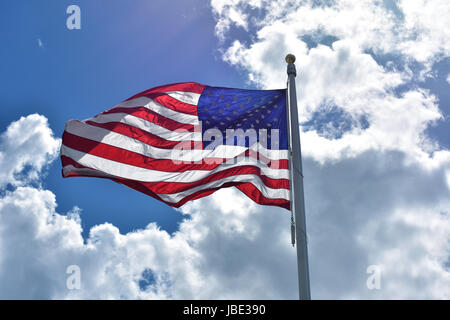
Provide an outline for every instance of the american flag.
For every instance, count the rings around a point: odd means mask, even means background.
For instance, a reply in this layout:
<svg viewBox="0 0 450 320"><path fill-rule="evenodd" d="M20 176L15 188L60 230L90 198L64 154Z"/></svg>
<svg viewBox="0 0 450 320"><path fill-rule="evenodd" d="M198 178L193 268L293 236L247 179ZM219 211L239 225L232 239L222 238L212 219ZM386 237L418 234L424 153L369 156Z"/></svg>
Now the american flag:
<svg viewBox="0 0 450 320"><path fill-rule="evenodd" d="M290 210L287 121L286 110L286 90L247 90L207 86L191 82L156 87L140 93L104 112L84 121L71 120L66 123L61 149L62 177L72 177L76 176L106 178L151 196L173 207L179 207L188 201L207 196L222 188L234 186L260 205L276 205Z"/></svg>

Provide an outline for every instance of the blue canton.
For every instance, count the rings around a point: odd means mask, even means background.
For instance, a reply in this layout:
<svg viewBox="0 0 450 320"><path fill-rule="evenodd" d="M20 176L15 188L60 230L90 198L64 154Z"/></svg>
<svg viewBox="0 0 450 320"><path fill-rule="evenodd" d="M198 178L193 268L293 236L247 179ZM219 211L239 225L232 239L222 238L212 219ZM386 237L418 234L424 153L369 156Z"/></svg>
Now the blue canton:
<svg viewBox="0 0 450 320"><path fill-rule="evenodd" d="M223 143L236 145L238 140L226 141L226 129L241 129L244 131L252 129L256 131L258 141L264 145L269 149L287 149L288 145L286 103L286 90L249 90L215 87L206 87L203 92L199 100L198 107L198 117L202 124L202 137L206 130L215 128L221 131L224 140ZM279 146L272 144L271 133L270 129L279 129ZM266 135L260 135L260 129L267 129L267 142L265 139ZM203 141L205 149L213 141ZM244 143L248 148L249 142L248 140Z"/></svg>

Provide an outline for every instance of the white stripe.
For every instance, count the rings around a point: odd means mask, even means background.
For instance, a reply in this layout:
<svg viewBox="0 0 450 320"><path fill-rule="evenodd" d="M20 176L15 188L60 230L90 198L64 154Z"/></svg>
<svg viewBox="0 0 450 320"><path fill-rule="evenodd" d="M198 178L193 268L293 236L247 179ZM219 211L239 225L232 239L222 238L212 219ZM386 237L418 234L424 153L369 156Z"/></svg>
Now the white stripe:
<svg viewBox="0 0 450 320"><path fill-rule="evenodd" d="M180 201L184 198L196 192L201 190L219 187L228 182L251 182L266 198L275 199L282 199L289 200L289 190L285 189L274 189L267 186L263 183L259 176L248 174L244 175L230 176L195 187L194 187L182 192L170 194L157 194L161 199L167 202L176 203ZM72 165L68 165L63 168L63 173L73 172L83 174L95 175L101 177L112 178L116 178L116 177L94 170L86 168L77 168Z"/></svg>
<svg viewBox="0 0 450 320"><path fill-rule="evenodd" d="M202 141L201 131L194 132L190 132L181 129L173 131L158 125L154 123L135 116L124 113L114 113L112 114L101 114L94 117L88 120L98 123L118 122L130 125L138 128L158 136L166 140L173 141Z"/></svg>
<svg viewBox="0 0 450 320"><path fill-rule="evenodd" d="M166 94L175 99L184 103L193 105L197 106L198 102L200 98L201 94L189 92L181 91L167 91Z"/></svg>
<svg viewBox="0 0 450 320"><path fill-rule="evenodd" d="M196 150L164 149L155 147L129 137L106 129L93 126L77 120L67 121L65 130L70 133L81 137L131 151L156 159L166 159L186 162L193 161L200 161L206 158L224 158L231 159L243 154L249 149L255 151L272 160L288 159L288 154L287 150L269 150L264 148L260 145L255 145L250 148L239 146L227 146L221 145L212 150Z"/></svg>
<svg viewBox="0 0 450 320"><path fill-rule="evenodd" d="M203 185L191 188L183 192L170 194L157 194L165 201L175 203L192 194L196 192L204 189L215 188L219 187L228 182L251 182L266 198L275 199L282 199L289 200L289 190L285 189L274 189L267 186L263 183L259 176L255 175L247 174L249 175L242 175L226 177L222 179L215 181L210 182Z"/></svg>
<svg viewBox="0 0 450 320"><path fill-rule="evenodd" d="M257 161L251 158L243 158L240 162L233 164L222 164L211 170L189 170L182 172L169 172L157 170L153 170L122 163L79 151L66 146L62 145L61 150L61 154L70 158L82 165L116 176L128 179L136 180L144 182L181 182L189 183L194 182L221 171L245 165L252 165L260 168L261 174L274 179L289 179L288 169L274 169L258 165Z"/></svg>
<svg viewBox="0 0 450 320"><path fill-rule="evenodd" d="M198 125L199 121L197 116L183 113L175 111L149 98L145 97L140 97L121 103L108 110L119 107L123 108L144 107L165 117L181 123L188 124Z"/></svg>
<svg viewBox="0 0 450 320"><path fill-rule="evenodd" d="M196 192L201 190L213 188L217 188L228 182L251 182L266 198L275 199L282 199L289 200L289 190L285 189L276 189L270 188L264 184L258 176L253 174L247 174L245 175L240 175L236 176L228 177L215 181L213 181L197 187L191 188L188 190L182 192L169 194L158 194L159 197L165 201L170 202L176 203L182 200L186 197Z"/></svg>

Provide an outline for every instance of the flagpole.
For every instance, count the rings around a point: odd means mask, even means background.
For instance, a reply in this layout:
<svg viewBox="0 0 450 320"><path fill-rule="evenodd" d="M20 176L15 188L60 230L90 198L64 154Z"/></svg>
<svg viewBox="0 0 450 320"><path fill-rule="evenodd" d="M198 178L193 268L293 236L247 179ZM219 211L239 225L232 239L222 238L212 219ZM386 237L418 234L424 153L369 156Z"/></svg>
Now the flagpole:
<svg viewBox="0 0 450 320"><path fill-rule="evenodd" d="M295 216L295 236L297 247L298 280L299 284L299 298L302 300L311 300L310 291L308 255L304 197L303 176L300 137L295 81L296 73L296 69L294 64L295 60L295 56L289 53L285 59L287 63L287 72L288 76L287 89L287 100L288 112L287 112L289 128L289 155L290 177L290 188L291 210Z"/></svg>

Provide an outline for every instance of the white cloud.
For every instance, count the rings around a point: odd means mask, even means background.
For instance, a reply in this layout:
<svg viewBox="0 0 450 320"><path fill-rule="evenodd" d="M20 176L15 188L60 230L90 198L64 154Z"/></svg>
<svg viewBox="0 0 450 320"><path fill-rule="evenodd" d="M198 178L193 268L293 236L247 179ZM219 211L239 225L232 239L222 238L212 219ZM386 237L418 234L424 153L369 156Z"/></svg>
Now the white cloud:
<svg viewBox="0 0 450 320"><path fill-rule="evenodd" d="M223 38L231 26L250 26L256 28L258 37L263 38L274 28L279 27L282 32L281 36L289 37L290 33L298 36L309 35L329 35L342 39L350 39L355 44L365 49L371 49L379 53L391 53L405 55L422 63L431 63L442 57L450 55L450 33L447 27L447 22L450 16L450 5L447 0L380 1L376 0L356 1L349 0L317 1L309 0L303 1L277 0L279 1L265 0L253 1L249 4L242 0L228 0L216 1L212 0L211 5L216 17L219 22L216 27L216 33ZM249 8L258 8L262 16L247 18L247 23L235 23L228 13L232 8L241 17L248 16Z"/></svg>
<svg viewBox="0 0 450 320"><path fill-rule="evenodd" d="M369 123L367 127L355 126L339 139L330 139L313 130L304 133L302 139L306 155L312 156L318 161L334 160L348 156L352 157L368 150L397 150L405 152L418 162L433 163L428 153L435 150L450 161L450 154L446 151L439 151L439 146L423 134L430 124L442 119L435 97L426 90L418 88L399 93L395 92L396 88L407 83L410 79L406 73L387 70L376 62L371 55L362 52L361 48L347 40L335 41L331 47L321 46L308 50L305 43L290 35L283 37L281 32L275 30L248 47L236 42L227 50L224 59L230 63L244 67L249 71L250 79L264 87L271 88L281 88L285 79L285 64L280 58L286 52L294 52L297 57L297 66L299 73L297 82L301 121L308 121L318 112L323 115L330 111L326 106L333 105L347 113L358 123L358 119L364 118Z"/></svg>
<svg viewBox="0 0 450 320"><path fill-rule="evenodd" d="M249 38L243 40L227 38L225 29L222 35L224 60L248 73L250 81L264 88L283 88L286 80L284 57L287 52L297 56L297 86L301 121L316 123L317 116L330 122L320 128L316 125L302 128L302 150L305 157L305 188L310 190L306 197L311 253L311 268L313 291L318 297L379 298L441 298L449 296L448 260L450 251L448 234L449 190L446 183L450 161L450 152L426 135L426 128L443 119L437 98L420 85L435 63L450 56L448 24L450 9L449 1L301 1L267 1L261 0L259 15L253 15L242 2L233 3L236 10L248 15ZM384 290L368 293L362 280L364 267L372 264L383 265ZM337 109L343 114L334 121L332 112ZM343 131L342 123L350 120L352 127ZM221 10L218 6L215 13L221 18ZM333 267L337 279L329 275Z"/></svg>
<svg viewBox="0 0 450 320"><path fill-rule="evenodd" d="M437 26L448 21L446 1L429 1L423 17L418 14L422 1L400 2L383 1L388 7L381 7L381 1L334 1L332 5L313 5L314 2L217 0L211 3L217 22L216 31L225 47L224 60L247 71L250 80L262 87L284 87L286 78L284 56L289 51L297 56L299 98L302 120L312 120L317 113L328 114L331 107L337 108L353 120L351 128L338 137L323 134L316 126L302 133L307 221L312 292L313 298L426 298L449 299L450 205L450 153L426 135L426 127L442 118L436 97L419 85L420 71L413 71L412 64L419 63L427 70L436 61L448 55L448 31ZM258 206L233 189L225 189L211 196L188 204L181 209L186 218L172 236L154 224L124 235L112 224L102 224L91 229L87 241L82 242L80 209L75 207L66 215L57 214L55 195L50 191L27 185L30 178L19 179L27 165L33 167L35 179L53 157L59 141L54 139L44 117L33 115L13 123L2 137L26 127L28 133L19 144L10 144L3 138L0 151L5 165L0 174L2 187L8 183L18 187L1 195L0 206L0 298L7 298L223 298L258 298L262 299L297 298L296 262L295 251L290 245L289 213L281 209ZM82 284L81 290L70 291L65 286L67 265L80 265ZM379 265L382 269L380 290L368 290L366 285L368 265ZM248 42L227 38L227 30L236 26L256 35ZM381 63L371 51L395 56L390 63ZM138 285L144 271L151 274L147 287L142 291ZM305 35L325 44L309 47ZM326 34L335 37L332 44L322 40ZM36 153L40 161L30 157Z"/></svg>
<svg viewBox="0 0 450 320"><path fill-rule="evenodd" d="M217 21L215 29L217 35L219 39L223 40L226 32L233 26L242 27L245 31L248 26L247 21L248 17L241 8L237 9L237 4L246 8L257 8L260 4L259 0L242 1L242 0L211 0L211 6L213 13L216 17Z"/></svg>
<svg viewBox="0 0 450 320"><path fill-rule="evenodd" d="M409 55L421 62L428 61L450 56L450 31L448 27L448 21L450 17L450 3L445 0L435 0L431 1L421 0L408 1L404 0L400 0L398 5L404 16L402 28L398 32L405 32L402 41L398 45L403 54Z"/></svg>
<svg viewBox="0 0 450 320"><path fill-rule="evenodd" d="M450 15L448 2L434 1L428 4L424 18L417 14L419 2L414 2L406 9L404 3L385 2L385 7L378 1L352 1L340 0L318 6L317 2L307 1L295 4L289 1L268 2L262 1L258 5L266 14L260 17L249 17L255 36L253 41L244 43L236 39L224 48L224 60L247 71L249 75L249 80L264 88L284 88L286 79L284 55L289 52L296 54L298 71L297 84L301 121L310 121L318 112L323 117L337 108L353 119L353 126L338 138L333 139L333 130L326 134L313 130L303 133L303 142L305 153L320 162L337 160L343 157L354 157L368 150L398 150L410 155L408 160L421 162L425 166L431 166L450 161L450 153L424 134L427 127L443 119L436 97L427 90L419 88L411 81L423 78L423 70L429 70L433 63L450 53L444 44L439 46L431 44L447 39L448 27L438 31L431 23L434 18L438 24L447 22ZM371 52L399 58L380 64ZM229 5L244 13L248 12L248 7L239 1ZM223 6L213 6L214 10L220 18L226 19L226 15L222 16ZM316 47L308 47L307 35L319 43ZM414 63L423 63L416 73L409 67ZM324 45L319 44L327 37L333 37L332 44ZM362 120L366 120L368 125L363 125ZM433 41L429 36L433 32Z"/></svg>
<svg viewBox="0 0 450 320"><path fill-rule="evenodd" d="M29 182L38 178L39 174L45 165L57 156L60 140L54 137L46 118L37 114L32 114L11 123L6 130L0 137L0 188L9 183L18 185Z"/></svg>
<svg viewBox="0 0 450 320"><path fill-rule="evenodd" d="M22 186L4 193L0 199L0 298L9 298L168 299L225 299L229 298L292 299L297 298L295 249L290 246L289 213L284 210L257 205L233 189L224 189L212 196L190 203L182 208L186 218L172 236L152 223L145 228L124 235L113 225L107 223L92 227L85 242L81 235L80 209L76 206L66 215L57 214L55 196L51 191L29 186ZM306 189L312 290L314 298L435 298L448 299L450 282L448 269L450 224L447 182L442 168L426 170L416 164L404 165L404 154L397 152L378 153L371 151L353 159L345 159L335 164L320 164L309 157L305 159ZM366 268L374 263L383 267L380 290L371 291L366 288ZM79 266L81 273L81 290L66 289L67 268L70 264ZM151 274L144 289L139 286L145 272Z"/></svg>
<svg viewBox="0 0 450 320"><path fill-rule="evenodd" d="M397 152L385 152L381 153L370 151L352 159L345 159L332 164L318 165L311 159L307 159L305 164L307 213L310 238L311 272L313 287L315 282L315 294L321 297L335 297L357 299L365 298L414 299L424 298L447 299L449 295L450 274L448 268L450 245L448 236L450 228L449 214L450 210L449 193L444 176L445 168L425 169L419 164L404 165L404 154ZM370 264L382 267L381 290L368 290L364 281L368 276L365 271Z"/></svg>

